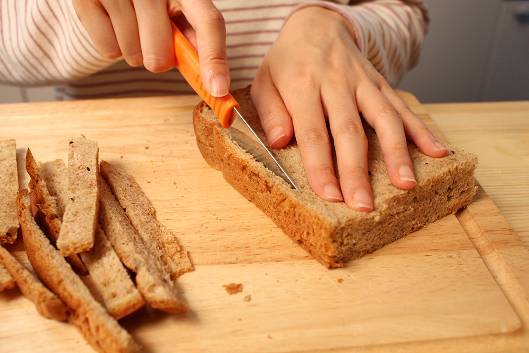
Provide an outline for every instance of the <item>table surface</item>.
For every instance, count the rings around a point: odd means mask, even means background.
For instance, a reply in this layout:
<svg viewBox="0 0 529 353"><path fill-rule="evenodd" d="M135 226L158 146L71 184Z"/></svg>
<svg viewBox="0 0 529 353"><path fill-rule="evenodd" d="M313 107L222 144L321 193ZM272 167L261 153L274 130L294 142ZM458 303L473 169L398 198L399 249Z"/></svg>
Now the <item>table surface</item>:
<svg viewBox="0 0 529 353"><path fill-rule="evenodd" d="M103 159L122 164L134 175L157 209L160 220L177 234L191 252L197 270L180 278L179 283L193 313L187 317L138 315L125 321L124 325L150 352L170 352L176 349L191 352L348 352L354 347L368 351L393 351L460 352L463 345L469 351L520 351L528 336L529 310L529 256L488 197L482 195L460 215L447 217L339 270L327 271L280 232L271 221L226 184L221 175L207 166L197 151L189 115L197 97L179 97L4 105L0 105L0 139L14 137L20 149L29 146L40 161L66 156L67 139L81 132L99 142ZM504 215L529 246L529 218L527 210L529 154L529 102L463 105L421 105L417 102L411 107L423 116L430 113L450 141L479 156L478 180L499 206ZM62 351L91 352L73 328L38 318L28 300L14 296L0 302L0 317L12 324L0 326L0 352L43 352ZM244 283L244 293L228 296L222 285L231 282ZM251 302L242 300L245 295L251 295Z"/></svg>
<svg viewBox="0 0 529 353"><path fill-rule="evenodd" d="M519 235L525 245L529 247L529 101L521 102L462 103L452 104L423 104L422 106L433 119L448 139L452 143L478 155L479 163L476 173L478 181L500 209L507 220Z"/></svg>

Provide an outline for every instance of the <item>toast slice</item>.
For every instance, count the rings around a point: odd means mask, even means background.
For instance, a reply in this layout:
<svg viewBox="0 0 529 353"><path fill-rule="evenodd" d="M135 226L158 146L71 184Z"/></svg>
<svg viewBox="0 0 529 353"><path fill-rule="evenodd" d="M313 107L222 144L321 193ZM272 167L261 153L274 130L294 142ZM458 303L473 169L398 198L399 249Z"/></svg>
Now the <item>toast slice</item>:
<svg viewBox="0 0 529 353"><path fill-rule="evenodd" d="M172 281L161 260L162 255L158 248L149 248L133 227L119 203L114 196L105 180L100 180L100 224L124 265L136 274L136 285L145 299L153 308L171 313L178 313L186 311L186 307L178 297L178 292Z"/></svg>
<svg viewBox="0 0 529 353"><path fill-rule="evenodd" d="M40 225L44 228L45 232L55 243L58 239L61 227L64 208L60 209L58 203L58 199L50 194L47 184L42 175L41 169L35 159L29 148L26 154L26 169L30 177L29 187L30 189L30 197L32 209L35 210L34 215ZM69 255L67 260L78 273L83 274L87 274L87 270L81 259L77 254ZM64 174L64 179L67 180L66 174Z"/></svg>
<svg viewBox="0 0 529 353"><path fill-rule="evenodd" d="M16 153L16 144L15 140L4 140L0 142L0 244L11 244L15 242L19 225L17 220L16 205L16 196L18 192L18 177Z"/></svg>
<svg viewBox="0 0 529 353"><path fill-rule="evenodd" d="M14 288L16 283L14 279L10 274L4 265L3 265L0 260L0 292Z"/></svg>
<svg viewBox="0 0 529 353"><path fill-rule="evenodd" d="M69 321L78 327L85 338L97 351L105 353L121 353L138 352L140 348L130 335L124 330L114 318L109 315L106 311L93 297L80 278L76 275L60 253L52 246L33 218L29 209L30 205L26 190L22 190L17 199L19 221L21 225L23 238L27 254L33 268L39 277L72 311Z"/></svg>
<svg viewBox="0 0 529 353"><path fill-rule="evenodd" d="M369 170L374 196L375 210L369 213L354 211L342 203L325 202L310 189L298 149L294 141L285 149L276 151L276 155L299 187L301 191L293 191L286 182L255 159L252 153L257 153L253 141L244 140L234 129L222 129L210 108L202 101L194 110L194 127L199 150L209 165L221 171L228 182L274 221L282 230L323 264L331 268L344 266L345 262L372 252L428 224L468 205L474 197L476 189L473 173L477 163L477 157L454 148L447 157L437 159L423 155L413 144L408 146L414 165L418 183L412 191L403 191L392 186L387 175L380 146L373 130L366 128L369 144ZM250 98L250 88L235 93L243 114L252 126L264 137L257 113Z"/></svg>
<svg viewBox="0 0 529 353"><path fill-rule="evenodd" d="M173 233L160 223L156 217L156 212L153 206L146 196L141 188L134 178L121 168L104 161L100 164L102 174L122 207L125 211L130 221L147 246L148 246L152 254L161 253L161 258L173 280L184 273L193 270L193 266L189 258L188 253L179 243L177 237Z"/></svg>
<svg viewBox="0 0 529 353"><path fill-rule="evenodd" d="M97 222L98 200L98 148L97 143L88 140L83 136L73 139L69 143L68 174L68 180L69 200L65 210L58 240L57 241L57 246L63 256L67 256L90 250L94 244L94 239Z"/></svg>
<svg viewBox="0 0 529 353"><path fill-rule="evenodd" d="M65 321L68 317L68 310L64 303L53 293L42 284L39 279L34 276L31 272L16 260L4 247L0 245L0 263L2 263L16 282L23 295L34 303L38 311L43 317L60 321Z"/></svg>
<svg viewBox="0 0 529 353"><path fill-rule="evenodd" d="M122 318L138 310L144 305L144 301L119 259L103 230L98 225L93 248L86 252L81 253L80 257L87 268L90 275L90 289L96 292L92 294L101 299L109 313L114 317L118 319ZM43 176L42 184L48 185L49 196L57 200L57 205L65 205L68 199L67 180L67 169L62 159L44 164L42 169L46 171ZM56 210L59 221L58 225L60 230L61 207L57 206Z"/></svg>

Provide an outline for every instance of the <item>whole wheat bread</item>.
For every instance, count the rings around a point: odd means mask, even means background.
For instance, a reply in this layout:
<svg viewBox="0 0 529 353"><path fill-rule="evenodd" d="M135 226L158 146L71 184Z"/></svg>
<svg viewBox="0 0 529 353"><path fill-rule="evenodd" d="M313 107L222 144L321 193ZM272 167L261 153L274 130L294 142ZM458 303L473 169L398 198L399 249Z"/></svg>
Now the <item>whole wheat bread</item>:
<svg viewBox="0 0 529 353"><path fill-rule="evenodd" d="M101 299L109 313L114 317L118 319L122 318L136 311L144 305L143 299L119 259L103 230L98 226L96 230L96 234L93 248L86 252L81 253L80 256L87 268L90 275L91 288L96 297ZM59 205L65 205L68 198L68 189L64 186L68 184L67 175L67 170L66 166L62 160L44 163L42 169L46 171L43 175L42 184L48 187L47 191L48 195L56 200L56 208L59 230L61 226L62 209Z"/></svg>
<svg viewBox="0 0 529 353"><path fill-rule="evenodd" d="M127 217L123 209L114 196L105 180L100 181L100 223L106 234L124 265L136 274L136 284L146 301L155 309L173 313L186 311L186 307L179 298L177 290L163 264L161 259L162 255L157 247L148 247L134 228Z"/></svg>
<svg viewBox="0 0 529 353"><path fill-rule="evenodd" d="M85 338L97 351L105 353L126 353L139 351L139 347L133 339L105 309L95 300L80 278L75 274L69 265L57 250L52 246L31 215L29 199L25 190L19 193L17 201L18 205L18 215L22 230L22 234L27 254L32 266L40 279L73 311L69 319L71 323L77 326Z"/></svg>
<svg viewBox="0 0 529 353"><path fill-rule="evenodd" d="M18 177L16 153L16 144L15 140L4 140L0 142L0 244L11 244L15 242L19 225L18 225L16 209L16 199L18 191Z"/></svg>
<svg viewBox="0 0 529 353"><path fill-rule="evenodd" d="M95 233L97 222L98 198L98 145L82 136L74 139L69 142L68 174L68 181L69 199L64 214L57 245L63 256L67 256L90 250L93 246Z"/></svg>
<svg viewBox="0 0 529 353"><path fill-rule="evenodd" d="M48 190L48 186L43 177L42 171L29 148L26 154L26 169L30 177L29 187L30 189L30 197L32 208L35 212L33 213L39 224L44 228L45 232L55 243L58 239L62 223L62 219L64 208L59 208L57 197L51 195ZM78 273L82 274L86 274L87 270L81 259L77 254L69 255L67 260ZM66 169L63 178L67 182ZM67 194L64 196L67 198Z"/></svg>
<svg viewBox="0 0 529 353"><path fill-rule="evenodd" d="M387 175L380 146L372 129L367 129L369 144L369 172L373 189L375 210L369 213L354 211L342 203L326 202L315 195L308 183L296 142L275 153L301 190L295 191L282 179L253 158L251 152L255 153L253 142L241 139L241 135L230 129L222 129L210 108L203 101L194 110L194 126L198 148L209 165L221 171L230 184L265 213L287 234L327 267L342 267L346 261L367 254L469 204L476 192L473 174L477 161L474 156L454 148L447 157L438 159L425 156L413 145L409 144L409 152L414 164L418 185L411 191L400 190L392 186ZM249 88L235 92L243 114L254 128L264 137L258 116L251 100Z"/></svg>
<svg viewBox="0 0 529 353"><path fill-rule="evenodd" d="M4 247L0 245L0 262L4 265L16 282L17 285L26 298L32 301L35 305L39 313L44 317L61 321L65 321L68 317L68 310L64 303L53 293L42 284L39 279L35 277L32 273L16 260Z"/></svg>
<svg viewBox="0 0 529 353"><path fill-rule="evenodd" d="M10 274L3 264L2 264L0 260L0 292L10 289L14 288L15 284L16 284L14 279Z"/></svg>
<svg viewBox="0 0 529 353"><path fill-rule="evenodd" d="M143 240L146 245L151 249L151 253L161 253L162 260L167 267L172 279L177 277L186 272L193 270L192 264L189 258L188 253L179 243L175 234L174 234L158 221L154 207L148 199L139 185L125 170L115 165L102 161L100 165L102 175L108 183L121 206L125 211L132 224Z"/></svg>

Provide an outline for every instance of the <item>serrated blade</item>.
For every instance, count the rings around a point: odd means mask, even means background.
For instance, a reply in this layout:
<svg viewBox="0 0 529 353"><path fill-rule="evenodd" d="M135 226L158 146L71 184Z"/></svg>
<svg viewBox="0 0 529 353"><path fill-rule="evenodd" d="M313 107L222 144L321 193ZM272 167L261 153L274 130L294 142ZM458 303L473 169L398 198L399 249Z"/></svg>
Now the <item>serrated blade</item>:
<svg viewBox="0 0 529 353"><path fill-rule="evenodd" d="M239 111L238 109L234 108L235 119L232 124L231 129L232 135L241 146L244 149L251 153L256 160L262 163L270 170L283 179L295 190L299 190L296 184L283 166L266 144ZM252 143L253 140L256 143Z"/></svg>

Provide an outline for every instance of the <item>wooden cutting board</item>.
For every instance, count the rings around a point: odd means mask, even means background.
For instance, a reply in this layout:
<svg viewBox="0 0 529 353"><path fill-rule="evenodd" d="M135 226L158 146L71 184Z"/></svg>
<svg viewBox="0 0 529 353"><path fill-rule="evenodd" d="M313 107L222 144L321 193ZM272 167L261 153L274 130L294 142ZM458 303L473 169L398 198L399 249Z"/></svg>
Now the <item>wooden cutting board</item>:
<svg viewBox="0 0 529 353"><path fill-rule="evenodd" d="M410 352L520 352L529 350L529 253L488 196L482 190L474 203L458 215L449 216L370 255L349 263L345 269L327 270L286 237L270 220L229 186L218 172L208 167L195 146L191 113L196 97L176 97L10 105L0 106L0 138L16 138L19 148L31 147L36 158L42 161L66 157L68 139L81 133L99 142L102 158L122 165L134 175L154 204L162 221L176 233L191 253L197 271L184 275L178 282L192 311L185 316L169 315L144 311L121 322L145 348L145 352ZM69 325L46 320L38 316L32 304L15 291L0 295L0 353L33 352L93 352L78 332ZM411 95L405 95L406 100L427 122L431 121L417 101ZM243 284L243 292L230 296L222 286L231 282Z"/></svg>

